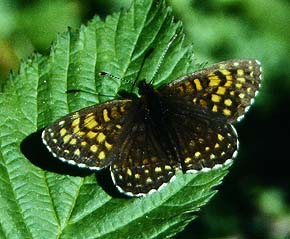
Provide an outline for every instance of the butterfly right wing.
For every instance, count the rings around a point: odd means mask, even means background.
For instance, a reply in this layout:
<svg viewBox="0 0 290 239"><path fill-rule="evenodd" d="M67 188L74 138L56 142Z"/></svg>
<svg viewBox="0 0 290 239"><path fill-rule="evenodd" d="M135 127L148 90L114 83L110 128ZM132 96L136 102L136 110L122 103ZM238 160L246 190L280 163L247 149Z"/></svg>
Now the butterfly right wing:
<svg viewBox="0 0 290 239"><path fill-rule="evenodd" d="M235 59L237 60L232 60L221 62L179 78L168 84L160 88L159 90L163 97L167 97L169 102L172 99L176 101L178 100L184 105L194 105L198 107L215 113L230 123L241 120L244 114L253 102L256 95L260 87L261 77L261 67L259 61L252 59Z"/></svg>
<svg viewBox="0 0 290 239"><path fill-rule="evenodd" d="M76 165L80 167L85 167L98 170L107 166L112 162L112 153L116 145L120 143L120 136L123 131L123 129L130 121L130 114L133 104L132 100L128 99L124 100L114 100L85 108L65 116L61 118L43 130L42 137L44 143L52 154L56 157L65 162Z"/></svg>

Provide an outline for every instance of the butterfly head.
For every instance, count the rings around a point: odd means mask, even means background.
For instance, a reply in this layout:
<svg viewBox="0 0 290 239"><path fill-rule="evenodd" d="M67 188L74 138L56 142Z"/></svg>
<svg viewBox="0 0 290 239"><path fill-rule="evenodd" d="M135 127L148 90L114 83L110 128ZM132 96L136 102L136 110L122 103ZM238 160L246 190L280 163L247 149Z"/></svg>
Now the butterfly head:
<svg viewBox="0 0 290 239"><path fill-rule="evenodd" d="M138 93L141 95L151 95L154 91L153 85L149 83L148 84L144 78L143 80L139 81L137 87L138 85Z"/></svg>

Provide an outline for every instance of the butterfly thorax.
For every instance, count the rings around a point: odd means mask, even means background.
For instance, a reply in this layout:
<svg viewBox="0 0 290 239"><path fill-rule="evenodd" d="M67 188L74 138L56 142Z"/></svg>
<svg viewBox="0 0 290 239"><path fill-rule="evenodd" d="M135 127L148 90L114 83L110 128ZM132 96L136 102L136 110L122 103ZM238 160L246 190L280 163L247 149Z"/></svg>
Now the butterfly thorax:
<svg viewBox="0 0 290 239"><path fill-rule="evenodd" d="M144 114L145 120L152 120L156 122L162 122L164 115L164 106L162 102L160 97L160 93L156 90L154 89L152 84L148 83L147 84L145 80L143 80L139 82L138 87L138 92L141 96L140 101L140 109L144 110Z"/></svg>

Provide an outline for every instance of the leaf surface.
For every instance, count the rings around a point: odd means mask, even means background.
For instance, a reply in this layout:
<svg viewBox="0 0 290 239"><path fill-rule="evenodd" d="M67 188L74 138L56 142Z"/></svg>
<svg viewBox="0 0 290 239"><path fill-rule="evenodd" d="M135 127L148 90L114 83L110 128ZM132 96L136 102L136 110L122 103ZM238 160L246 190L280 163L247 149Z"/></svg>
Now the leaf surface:
<svg viewBox="0 0 290 239"><path fill-rule="evenodd" d="M195 212L215 194L213 187L219 184L227 172L227 167L201 174L178 174L176 180L158 192L143 198L121 198L110 195L103 189L93 172L87 176L73 176L40 167L29 158L24 156L21 147L37 152L37 148L34 144L22 146L23 142L32 134L67 113L113 98L121 88L129 91L138 74L140 79L153 80L154 85L158 86L171 81L180 76L192 71L196 68L192 61L192 48L183 45L182 24L174 22L169 9L161 2L148 0L134 2L130 9L107 17L105 21L96 18L75 32L70 30L58 36L47 57L36 54L22 63L19 73L11 75L0 96L0 238L45 238L50 239L63 238L164 238L172 236L182 229L196 216ZM108 72L120 78L101 77L97 74L101 71ZM177 37L164 56L167 46L173 36ZM82 90L75 93L67 93L68 90ZM38 160L45 156L39 153Z"/></svg>

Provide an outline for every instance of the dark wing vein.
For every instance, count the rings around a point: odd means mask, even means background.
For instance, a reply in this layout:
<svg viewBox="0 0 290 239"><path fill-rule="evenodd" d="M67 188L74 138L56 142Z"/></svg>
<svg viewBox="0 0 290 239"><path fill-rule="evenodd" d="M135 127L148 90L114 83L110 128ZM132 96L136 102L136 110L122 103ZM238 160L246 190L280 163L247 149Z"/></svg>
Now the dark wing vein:
<svg viewBox="0 0 290 239"><path fill-rule="evenodd" d="M112 163L111 170L113 179L119 190L131 196L141 196L155 191L170 181L170 179L174 176L176 168L178 168L178 162L176 161L169 160L168 157L172 158L174 156L168 156L168 155L161 146L160 142L156 136L156 129L149 123L144 123L143 121L135 120L136 124L133 126L131 131L126 139L126 146L123 147L118 155L116 160Z"/></svg>
<svg viewBox="0 0 290 239"><path fill-rule="evenodd" d="M234 60L222 62L211 66L203 70L197 71L176 80L167 85L163 86L159 90L163 96L167 96L178 100L178 98L184 102L183 104L193 104L215 113L226 118L228 122L233 122L241 119L252 103L255 96L259 90L261 78L261 69L260 64L258 61L250 59L246 59L242 60Z"/></svg>

